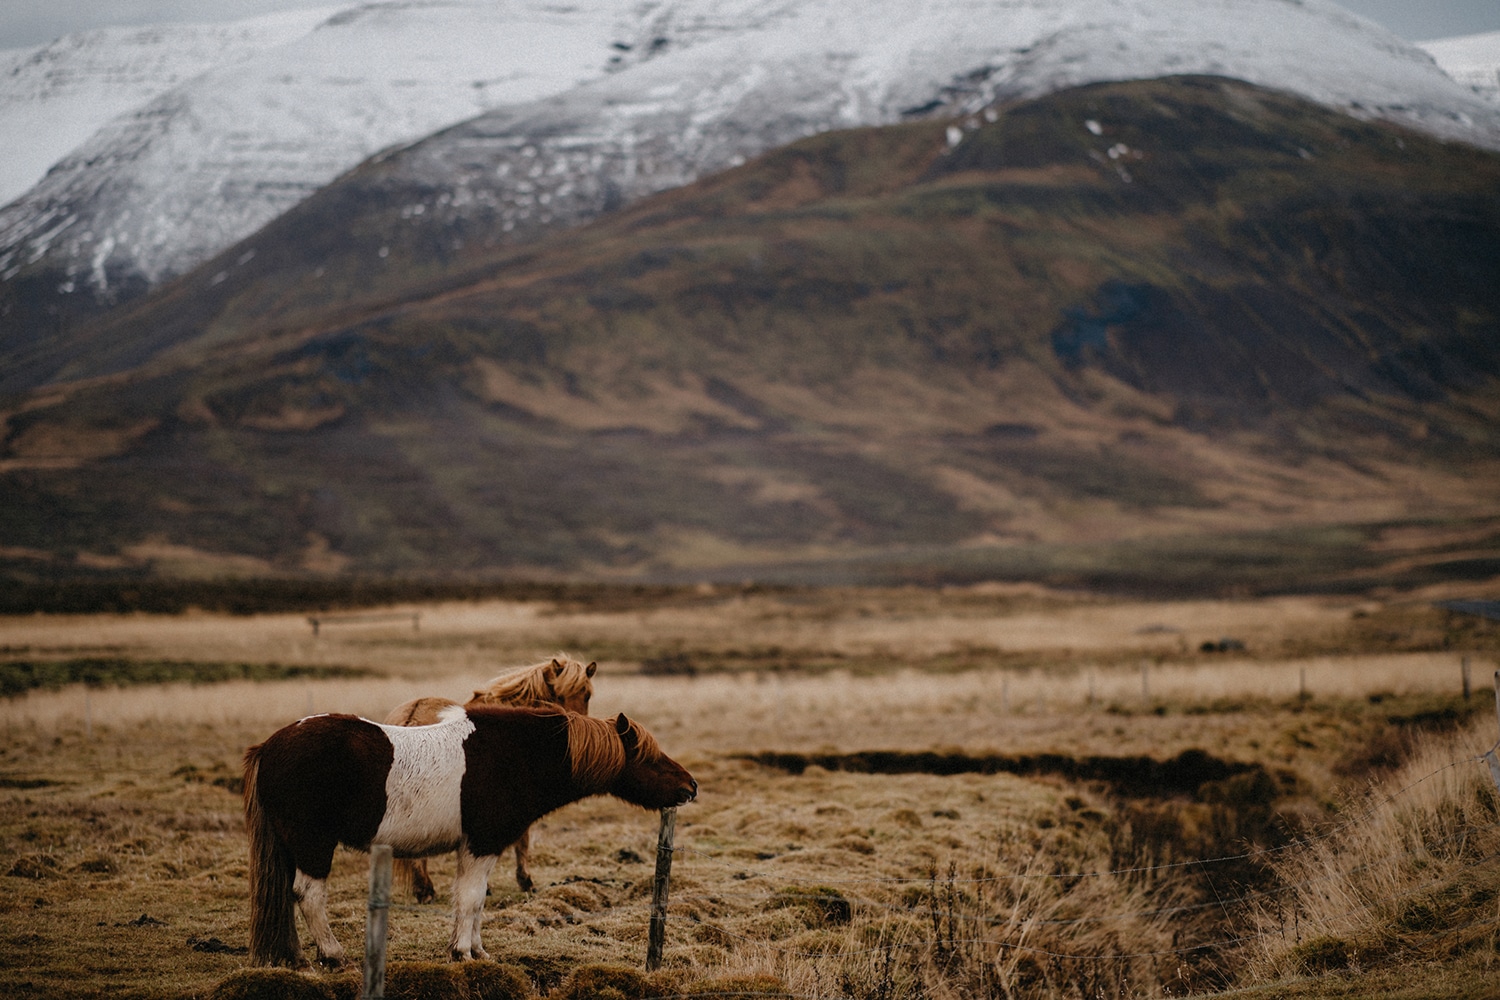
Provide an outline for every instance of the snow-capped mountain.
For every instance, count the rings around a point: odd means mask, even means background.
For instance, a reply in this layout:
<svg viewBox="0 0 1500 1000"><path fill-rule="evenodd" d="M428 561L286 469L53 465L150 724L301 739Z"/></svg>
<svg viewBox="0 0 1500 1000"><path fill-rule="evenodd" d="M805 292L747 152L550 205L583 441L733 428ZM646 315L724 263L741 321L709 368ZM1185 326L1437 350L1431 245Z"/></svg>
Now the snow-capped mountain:
<svg viewBox="0 0 1500 1000"><path fill-rule="evenodd" d="M238 63L208 71L115 119L54 166L43 182L0 215L0 280L41 255L67 264L63 291L75 282L106 298L115 283L143 278L148 283L180 271L255 229L349 167L391 143L407 141L505 102L532 99L602 74L621 35L610 10L555 14L543 3L377 3L350 7L318 21L311 29Z"/></svg>
<svg viewBox="0 0 1500 1000"><path fill-rule="evenodd" d="M1442 69L1457 81L1472 88L1478 93L1492 101L1500 103L1500 31L1419 42L1419 47L1430 54Z"/></svg>
<svg viewBox="0 0 1500 1000"><path fill-rule="evenodd" d="M0 136L4 137L5 154L0 157L0 205L15 199L40 181L49 168L112 119L213 68L236 64L262 51L298 38L338 9L289 11L229 24L169 25L139 28L108 28L65 36L49 44L35 48L0 51Z"/></svg>
<svg viewBox="0 0 1500 1000"><path fill-rule="evenodd" d="M1388 118L1449 138L1500 148L1500 111L1443 73L1426 53L1325 0L867 0L854 18L841 0L603 0L585 7L493 0L372 4L347 8L296 37L195 77L110 122L55 166L41 183L0 212L0 282L32 276L35 286L108 301L122 285L133 291L178 274L242 238L370 154L482 115L429 144L403 166L444 191L445 204L485 204L516 227L581 219L619 202L691 180L801 135L832 128L893 122L915 114L972 114L997 99L1030 96L1092 81L1193 73L1221 74L1279 88L1367 117Z"/></svg>
<svg viewBox="0 0 1500 1000"><path fill-rule="evenodd" d="M1131 2L1089 7L1056 2L931 3L918 10L900 0L872 0L857 20L807 2L754 32L710 40L544 100L489 112L390 155L376 169L383 196L409 192L402 216L426 225L485 215L504 232L577 223L621 203L686 183L804 136L834 128L887 123L924 115L954 116L953 142L996 101L1028 98L1095 81L1187 74L1221 75L1284 89L1363 117L1393 120L1440 136L1500 147L1500 116L1464 94L1421 52L1330 4L1155 2L1147 9Z"/></svg>

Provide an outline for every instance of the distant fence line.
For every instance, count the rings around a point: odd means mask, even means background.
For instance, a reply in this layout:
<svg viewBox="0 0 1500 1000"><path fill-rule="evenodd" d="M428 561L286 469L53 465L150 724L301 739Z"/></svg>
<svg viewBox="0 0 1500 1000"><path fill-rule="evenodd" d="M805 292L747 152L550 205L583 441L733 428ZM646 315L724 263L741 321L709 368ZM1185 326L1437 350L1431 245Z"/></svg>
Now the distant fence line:
<svg viewBox="0 0 1500 1000"><path fill-rule="evenodd" d="M421 611L411 612L386 612L308 615L307 620L311 627L314 636L319 636L322 626L332 624L374 624L410 621L413 631L420 631Z"/></svg>

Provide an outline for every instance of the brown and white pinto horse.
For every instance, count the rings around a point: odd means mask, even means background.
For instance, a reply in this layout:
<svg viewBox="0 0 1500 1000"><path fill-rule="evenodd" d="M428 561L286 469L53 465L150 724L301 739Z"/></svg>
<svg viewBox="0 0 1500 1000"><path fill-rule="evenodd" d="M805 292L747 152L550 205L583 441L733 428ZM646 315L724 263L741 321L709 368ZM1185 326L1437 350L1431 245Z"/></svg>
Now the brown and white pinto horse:
<svg viewBox="0 0 1500 1000"><path fill-rule="evenodd" d="M592 680L597 670L596 661L585 664L560 653L553 658L498 674L475 691L464 707L471 708L483 705L529 706L555 704L572 711L587 715L593 688ZM385 724L408 726L429 725L438 721L440 712L459 703L441 697L425 697L411 700L392 710L383 720ZM398 860L395 874L399 882L409 884L417 901L423 903L435 899L436 893L424 859ZM523 892L533 891L534 883L529 870L530 831L528 827L514 842L516 883Z"/></svg>
<svg viewBox="0 0 1500 1000"><path fill-rule="evenodd" d="M250 847L250 962L257 965L305 966L293 910L298 903L324 963L339 965L345 954L328 923L325 888L337 844L365 851L373 844L389 844L397 857L417 857L458 850L458 871L454 891L455 922L449 948L452 959L487 958L479 937L488 875L497 857L527 826L559 807L591 795L609 794L650 810L678 805L694 799L698 785L687 771L663 753L651 734L622 714L609 721L544 707L449 709L438 724L420 727L387 726L349 715L315 715L283 728L244 754L244 804Z"/></svg>

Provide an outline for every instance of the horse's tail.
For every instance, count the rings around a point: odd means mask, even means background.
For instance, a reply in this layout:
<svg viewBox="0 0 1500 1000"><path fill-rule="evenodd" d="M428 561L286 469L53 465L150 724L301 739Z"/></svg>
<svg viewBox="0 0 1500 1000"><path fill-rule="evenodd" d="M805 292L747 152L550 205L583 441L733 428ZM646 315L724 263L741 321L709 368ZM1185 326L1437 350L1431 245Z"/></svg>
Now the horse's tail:
<svg viewBox="0 0 1500 1000"><path fill-rule="evenodd" d="M279 965L297 967L305 964L295 922L295 865L289 849L276 834L260 803L258 784L261 744L247 749L244 758L243 799L249 846L250 929L250 960L252 965Z"/></svg>

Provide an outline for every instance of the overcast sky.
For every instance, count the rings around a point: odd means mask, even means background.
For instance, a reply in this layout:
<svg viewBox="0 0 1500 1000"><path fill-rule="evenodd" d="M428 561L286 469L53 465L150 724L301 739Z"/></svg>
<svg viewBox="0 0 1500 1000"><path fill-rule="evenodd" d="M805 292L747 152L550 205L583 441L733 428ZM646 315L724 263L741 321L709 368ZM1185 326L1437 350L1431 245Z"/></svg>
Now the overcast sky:
<svg viewBox="0 0 1500 1000"><path fill-rule="evenodd" d="M137 25L172 21L195 22L233 20L275 10L345 5L338 0L0 0L0 49L43 44L65 33L107 25ZM1500 30L1500 3L1495 0L1343 0L1343 6L1382 24L1411 41Z"/></svg>

